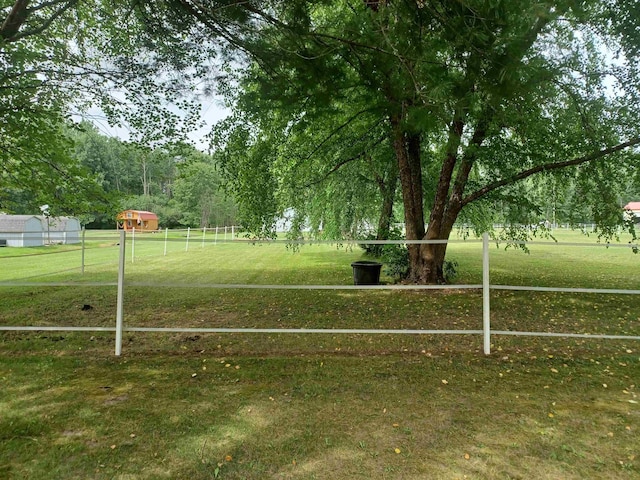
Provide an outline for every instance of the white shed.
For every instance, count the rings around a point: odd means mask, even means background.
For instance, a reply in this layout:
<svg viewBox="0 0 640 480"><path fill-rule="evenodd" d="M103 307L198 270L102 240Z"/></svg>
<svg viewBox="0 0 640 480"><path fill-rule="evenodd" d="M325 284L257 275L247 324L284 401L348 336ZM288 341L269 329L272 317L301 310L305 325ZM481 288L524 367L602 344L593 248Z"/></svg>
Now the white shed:
<svg viewBox="0 0 640 480"><path fill-rule="evenodd" d="M31 215L0 215L0 245L4 246L17 247L43 246L43 235L42 222L37 216Z"/></svg>
<svg viewBox="0 0 640 480"><path fill-rule="evenodd" d="M41 221L44 240L45 243L52 243L67 244L80 243L80 237L81 227L78 219L71 217L49 217L48 221L46 216L39 216Z"/></svg>

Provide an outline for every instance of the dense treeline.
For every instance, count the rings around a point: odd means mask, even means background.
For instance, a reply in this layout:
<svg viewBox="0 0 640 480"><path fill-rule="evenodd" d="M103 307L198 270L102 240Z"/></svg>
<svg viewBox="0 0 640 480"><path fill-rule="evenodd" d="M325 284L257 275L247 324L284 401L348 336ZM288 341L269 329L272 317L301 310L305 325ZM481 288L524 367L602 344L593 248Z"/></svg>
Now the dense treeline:
<svg viewBox="0 0 640 480"><path fill-rule="evenodd" d="M160 226L169 228L186 227L209 227L235 224L236 218L236 205L222 187L222 181L216 156L203 153L191 146L185 144L170 147L150 149L101 134L93 124L85 121L65 131L69 139L70 156L74 159L75 168L94 180L110 201L102 213L80 215L89 228L115 228L115 212L124 209L136 209L153 211L158 214ZM29 192L14 188L12 192L11 212L18 214L31 214L39 211L35 199L29 199Z"/></svg>
<svg viewBox="0 0 640 480"><path fill-rule="evenodd" d="M83 121L81 131L73 132L74 154L80 164L96 175L101 186L107 193L118 196L116 203L120 209L136 209L152 211L158 215L161 227L209 227L235 224L236 208L234 202L222 187L222 181L216 156L203 153L191 146L183 144L154 149L144 148L138 145L125 143L116 138L103 136L89 123ZM102 214L91 220L90 226L112 228L114 224L113 218Z"/></svg>

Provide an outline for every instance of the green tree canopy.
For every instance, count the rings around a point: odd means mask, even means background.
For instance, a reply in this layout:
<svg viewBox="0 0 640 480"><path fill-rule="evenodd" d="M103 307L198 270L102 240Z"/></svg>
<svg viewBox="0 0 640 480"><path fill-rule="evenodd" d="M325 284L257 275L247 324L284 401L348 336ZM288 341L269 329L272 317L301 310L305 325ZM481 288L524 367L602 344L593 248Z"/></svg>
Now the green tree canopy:
<svg viewBox="0 0 640 480"><path fill-rule="evenodd" d="M14 0L0 3L0 208L11 209L15 191L28 192L30 197L72 213L97 208L110 202L93 179L74 160L67 130L72 115L101 109L112 124L124 125L131 131L131 140L149 148L186 139L187 133L198 125L199 106L192 97L195 80L209 74L209 63L197 64L193 55L195 45L169 36L156 38L146 20L147 2L123 0ZM206 47L201 44L198 51L202 53ZM212 51L206 56L213 58L216 53Z"/></svg>
<svg viewBox="0 0 640 480"><path fill-rule="evenodd" d="M587 2L567 0L537 2L468 0L461 2L417 1L349 1L197 2L177 0L172 4L191 15L199 31L227 38L230 45L248 53L251 62L238 76L249 80L245 94L260 98L259 104L272 107L261 115L282 116L281 132L251 132L256 148L265 149L265 156L281 156L274 145L261 145L264 138L281 136L299 146L300 125L341 125L350 113L365 105L372 125L383 125L394 154L387 160L396 164L402 192L407 239L446 240L460 214L482 226L495 206L507 201L514 212L525 213L539 207L533 198L522 197L522 182L556 172L570 175L603 234L611 234L623 220L618 195L621 180L637 169L636 145L640 144L638 98L638 2L607 0ZM410 246L410 279L419 282L441 282L446 245L422 245ZM346 150L341 158L323 157L320 136L308 135L319 158L308 157L309 170L319 176L350 158ZM240 171L246 184L257 181L266 168L280 176L258 160L243 159ZM366 166L362 162L357 170L361 174Z"/></svg>

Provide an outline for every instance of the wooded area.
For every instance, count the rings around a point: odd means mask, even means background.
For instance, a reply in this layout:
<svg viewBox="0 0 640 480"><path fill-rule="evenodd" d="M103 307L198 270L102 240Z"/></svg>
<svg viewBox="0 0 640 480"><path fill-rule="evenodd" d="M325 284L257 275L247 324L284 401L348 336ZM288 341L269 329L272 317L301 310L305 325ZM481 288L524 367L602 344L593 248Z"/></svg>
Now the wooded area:
<svg viewBox="0 0 640 480"><path fill-rule="evenodd" d="M200 125L198 100L187 95L191 86L188 76L173 64L173 55L184 51L169 39L165 42L155 41L153 56L147 47L150 38L130 2L62 0L40 1L18 0L4 3L0 12L0 210L16 213L34 213L41 204L50 204L53 214L75 214L91 227L115 228L115 213L125 208L153 209L158 212L164 226L208 226L235 222L235 205L220 189L220 179L214 158L186 144L188 133ZM128 142L102 135L91 121L77 122L82 117L90 119L98 107L109 123L128 131Z"/></svg>

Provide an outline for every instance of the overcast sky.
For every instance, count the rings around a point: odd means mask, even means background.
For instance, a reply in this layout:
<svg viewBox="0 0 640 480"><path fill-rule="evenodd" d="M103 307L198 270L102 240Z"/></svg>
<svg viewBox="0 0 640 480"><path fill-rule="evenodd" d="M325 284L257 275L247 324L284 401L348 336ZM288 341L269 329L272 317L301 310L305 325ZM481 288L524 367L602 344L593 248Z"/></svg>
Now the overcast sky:
<svg viewBox="0 0 640 480"><path fill-rule="evenodd" d="M191 139L200 150L207 151L209 146L205 143L204 138L210 131L214 124L228 116L231 112L223 106L221 101L215 97L204 99L201 103L201 116L205 123L205 126L189 135ZM98 108L89 112L84 118L91 120L96 126L102 134L112 137L117 137L123 140L129 140L129 130L124 127L111 127L107 121L105 116ZM74 116L75 119L80 120L80 116Z"/></svg>

